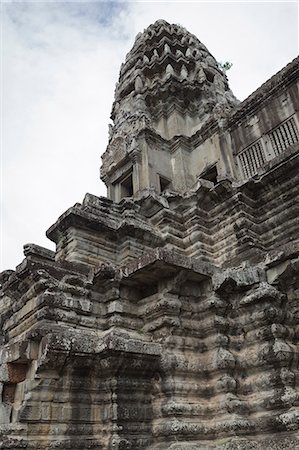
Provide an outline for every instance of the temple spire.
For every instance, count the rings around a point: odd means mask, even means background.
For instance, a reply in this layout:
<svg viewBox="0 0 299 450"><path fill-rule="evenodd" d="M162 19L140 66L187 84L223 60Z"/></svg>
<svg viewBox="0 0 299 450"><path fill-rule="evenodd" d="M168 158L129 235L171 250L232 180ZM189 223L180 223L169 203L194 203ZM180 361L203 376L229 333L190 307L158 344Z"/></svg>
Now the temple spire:
<svg viewBox="0 0 299 450"><path fill-rule="evenodd" d="M138 136L145 129L150 130L155 136L169 142L176 136L188 138L195 134L209 119L221 116L221 110L229 111L238 103L229 88L227 78L214 57L196 37L181 26L158 20L136 36L134 44L121 67L119 79L115 91L115 96L111 116L113 123L110 128L110 141L106 152L103 156L102 178L108 186L108 195L117 201L123 196L121 190L113 194L116 178L119 173L119 164L126 166L133 135L138 142L133 153L135 160L138 154L141 161L138 173L131 176L133 186L124 190L125 194L136 193L145 188L153 188L158 191L160 182L157 181L158 166L155 174L151 173L153 164L147 162L152 157L142 157L141 142ZM183 190L187 188L186 178L176 186L173 182L175 175L166 166L171 163L168 157L162 177L166 178L175 190ZM150 168L143 166L150 164Z"/></svg>

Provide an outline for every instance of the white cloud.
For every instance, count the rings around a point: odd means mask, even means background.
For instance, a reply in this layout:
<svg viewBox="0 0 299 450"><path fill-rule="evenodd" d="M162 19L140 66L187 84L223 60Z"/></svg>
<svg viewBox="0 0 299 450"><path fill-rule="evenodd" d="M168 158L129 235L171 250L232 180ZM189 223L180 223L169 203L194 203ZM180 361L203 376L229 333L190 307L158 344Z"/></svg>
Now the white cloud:
<svg viewBox="0 0 299 450"><path fill-rule="evenodd" d="M126 52L126 7L118 8L111 21L102 23L103 14L110 12L107 6L90 4L89 14L80 14L81 6L74 5L26 4L13 3L4 5L3 43L3 88L2 109L4 114L2 143L3 171L2 212L3 217L2 244L3 267L13 267L21 261L23 243L32 242L47 246L52 246L45 236L45 231L67 207L82 199L86 190L104 196L106 191L99 179L100 154L104 151L107 141L107 123L109 118L115 82L117 78L120 63ZM97 12L97 21L92 14Z"/></svg>
<svg viewBox="0 0 299 450"><path fill-rule="evenodd" d="M125 3L101 2L79 3L75 2L19 3L2 3L3 20L2 111L4 116L2 146L3 173L2 212L2 268L13 268L22 260L22 245L31 242L54 248L45 237L45 231L65 209L83 198L86 191L105 196L105 187L99 181L100 156L107 144L107 125L120 65L132 45L136 34L158 18L182 24L202 40L219 61L230 60L234 65L228 74L233 91L241 100L249 94L296 55L298 48L297 4L293 3L237 3L141 2Z"/></svg>
<svg viewBox="0 0 299 450"><path fill-rule="evenodd" d="M136 32L161 17L173 23L180 23L199 38L219 61L229 61L233 63L233 67L228 73L230 84L236 96L242 100L298 54L298 4L294 2L190 2L169 2L134 2L133 24Z"/></svg>

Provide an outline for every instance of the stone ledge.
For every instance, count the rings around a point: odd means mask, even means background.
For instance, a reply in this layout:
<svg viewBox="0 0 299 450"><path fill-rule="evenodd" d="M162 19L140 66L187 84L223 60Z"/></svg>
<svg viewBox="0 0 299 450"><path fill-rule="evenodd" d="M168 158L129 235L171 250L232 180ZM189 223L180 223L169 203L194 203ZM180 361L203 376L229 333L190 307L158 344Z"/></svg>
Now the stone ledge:
<svg viewBox="0 0 299 450"><path fill-rule="evenodd" d="M145 355L160 356L161 352L161 348L160 344L144 340L144 337L136 332L132 333L124 332L117 330L110 330L105 333L100 333L93 331L73 330L71 331L64 331L60 333L50 333L43 338L42 342L43 354L41 359L45 360L53 351L58 352L67 352L70 356L75 354L80 356L89 355L100 355L105 353L116 352L135 353Z"/></svg>
<svg viewBox="0 0 299 450"><path fill-rule="evenodd" d="M149 277L148 283L151 283L153 279L157 280L163 278L175 275L178 271L185 270L190 271L190 278L197 280L202 280L212 277L218 270L215 266L198 258L187 257L177 252L163 248L158 248L151 251L147 252L142 256L118 268L111 265L102 265L94 271L94 280L105 279L129 280L132 282L140 282L140 276L146 284L147 277Z"/></svg>
<svg viewBox="0 0 299 450"><path fill-rule="evenodd" d="M28 243L23 246L23 249L25 257L32 256L36 256L47 260L54 261L55 259L55 251L48 249L32 243Z"/></svg>

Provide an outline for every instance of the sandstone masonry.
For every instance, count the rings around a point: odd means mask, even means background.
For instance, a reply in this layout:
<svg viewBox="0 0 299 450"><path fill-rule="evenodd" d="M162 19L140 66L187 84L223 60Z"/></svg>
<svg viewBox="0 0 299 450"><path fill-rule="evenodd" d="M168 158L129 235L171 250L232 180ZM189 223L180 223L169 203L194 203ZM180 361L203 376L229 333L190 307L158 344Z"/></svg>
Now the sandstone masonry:
<svg viewBox="0 0 299 450"><path fill-rule="evenodd" d="M2 271L0 306L0 449L60 450L196 450L267 450L299 449L299 399L298 202L299 170L298 59L290 63L240 104L228 86L227 77L204 45L184 28L159 20L139 34L121 69L112 110L108 147L102 158L101 176L108 188L108 198L87 194L82 202L68 209L46 233L57 244L55 253L30 243L24 246L25 258L15 271Z"/></svg>

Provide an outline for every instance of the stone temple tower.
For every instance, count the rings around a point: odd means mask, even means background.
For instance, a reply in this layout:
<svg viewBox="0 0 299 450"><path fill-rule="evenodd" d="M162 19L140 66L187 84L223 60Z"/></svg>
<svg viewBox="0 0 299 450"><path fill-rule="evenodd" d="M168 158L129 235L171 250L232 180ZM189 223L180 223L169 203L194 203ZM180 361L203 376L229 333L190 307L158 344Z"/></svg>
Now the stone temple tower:
<svg viewBox="0 0 299 450"><path fill-rule="evenodd" d="M299 449L299 324L298 275L299 256L298 189L299 183L298 58L286 66L240 104L231 93L226 77L204 45L184 28L159 20L138 36L121 69L112 110L109 144L103 158L101 173L108 189L108 198L87 194L83 200L66 210L47 231L47 236L57 245L54 252L30 243L24 246L24 259L16 268L0 273L0 450L287 450Z"/></svg>
<svg viewBox="0 0 299 450"><path fill-rule="evenodd" d="M210 123L210 119L229 112L237 103L228 85L227 79L216 60L197 38L182 27L159 20L137 36L133 47L121 67L119 81L116 87L111 117L114 123L110 127L110 139L107 151L103 154L102 177L108 187L108 196L116 202L126 196L137 195L145 189L153 189L159 194L168 188L178 192L184 192L193 186L202 171L215 165L215 149L219 146L218 142L210 142L206 148L202 148L198 139L191 141L190 137ZM223 176L231 171L224 158L217 160L219 174ZM216 168L211 172L216 180L217 174Z"/></svg>

